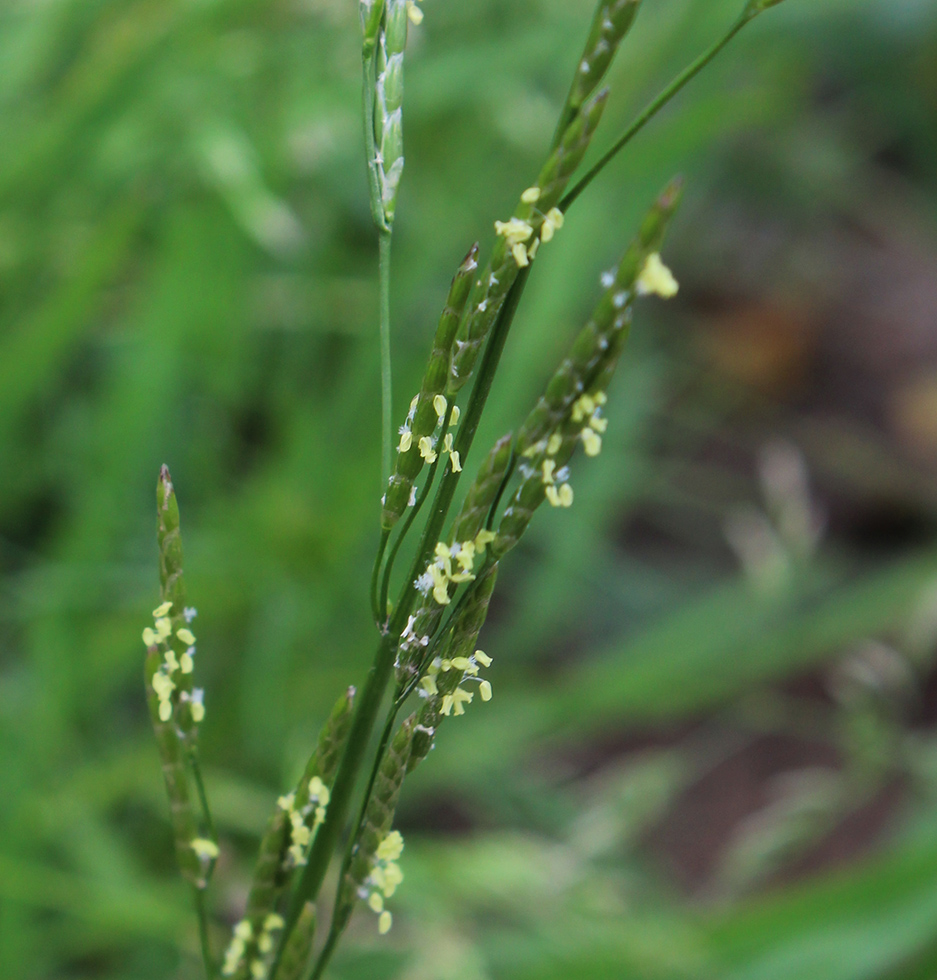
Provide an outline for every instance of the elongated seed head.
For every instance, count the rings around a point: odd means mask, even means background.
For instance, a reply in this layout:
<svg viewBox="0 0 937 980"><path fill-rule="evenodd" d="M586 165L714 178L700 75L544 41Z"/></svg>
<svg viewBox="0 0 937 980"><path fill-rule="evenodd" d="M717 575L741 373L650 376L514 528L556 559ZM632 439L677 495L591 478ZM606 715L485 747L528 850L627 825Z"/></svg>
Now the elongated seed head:
<svg viewBox="0 0 937 980"><path fill-rule="evenodd" d="M352 858L342 882L335 912L335 923L340 930L346 925L372 871L380 845L391 829L402 783L407 771L415 722L415 717L411 716L403 722L388 746L374 779L364 816L352 849Z"/></svg>
<svg viewBox="0 0 937 980"><path fill-rule="evenodd" d="M615 269L602 277L606 288L588 321L577 336L566 356L557 369L535 407L523 424L518 435L517 453L523 455L558 427L578 397L595 385L595 373L601 363L607 362L610 349L617 344L623 344L631 323L631 307L638 278L649 256L659 250L670 221L678 205L682 191L682 182L674 179L664 190L643 218L639 231Z"/></svg>
<svg viewBox="0 0 937 980"><path fill-rule="evenodd" d="M512 449L513 435L509 433L498 440L481 465L475 479L470 487L460 510L453 523L452 540L460 542L474 539L485 524L489 510L495 500L510 462Z"/></svg>
<svg viewBox="0 0 937 980"><path fill-rule="evenodd" d="M464 311L477 268L478 243L471 248L454 276L436 331L430 356L420 390L401 429L395 465L385 495L382 508L382 527L388 530L396 524L410 503L413 484L431 453L440 453L445 435L441 430L444 416L440 415L439 408L443 404L437 400L446 390L453 341ZM423 438L433 441L429 452L420 446Z"/></svg>
<svg viewBox="0 0 937 980"><path fill-rule="evenodd" d="M470 310L458 332L453 350L448 389L450 395L454 395L469 380L479 353L519 272L521 259L529 264L530 249L528 243L532 245L542 240L547 214L556 206L588 147L606 104L608 91L603 89L588 101L565 129L559 144L549 157L533 186L537 188L537 199L528 199L526 190L521 197L510 221L496 225L501 230L493 248L491 259L478 281L470 303Z"/></svg>
<svg viewBox="0 0 937 980"><path fill-rule="evenodd" d="M491 597L497 581L498 563L492 563L481 575L439 653L440 662L446 664L449 669L433 671L433 684L423 688L425 700L417 716L408 764L408 771L412 771L428 754L433 744L440 725L446 716L443 712L444 699L452 696L465 678L465 671L452 665L453 661L471 660L475 650L479 634L487 616Z"/></svg>
<svg viewBox="0 0 937 980"><path fill-rule="evenodd" d="M621 42L629 31L635 19L641 0L603 0L598 5L567 101L566 113L575 112L595 90L604 76Z"/></svg>
<svg viewBox="0 0 937 980"><path fill-rule="evenodd" d="M315 933L316 923L315 904L308 900L304 905L299 917L285 945L277 972L277 980L302 980L312 949Z"/></svg>
<svg viewBox="0 0 937 980"><path fill-rule="evenodd" d="M248 980L251 962L265 951L258 949L265 925L274 914L297 865L289 851L296 838L295 814L299 815L303 826L309 829L311 843L312 828L317 825L317 801L310 800L310 786L317 777L327 789L331 787L350 727L355 689L350 687L338 700L319 735L316 746L292 794L281 799L271 817L261 843L249 894L244 921L250 925L250 936L238 944L237 956L230 959L234 980Z"/></svg>
<svg viewBox="0 0 937 980"><path fill-rule="evenodd" d="M206 883L204 864L192 847L192 842L198 838L197 823L191 801L183 740L173 720L163 721L160 714L160 702L152 681L162 665L162 658L158 649L152 646L147 653L145 661L145 681L147 701L160 758L169 805L176 857L183 877L201 889Z"/></svg>

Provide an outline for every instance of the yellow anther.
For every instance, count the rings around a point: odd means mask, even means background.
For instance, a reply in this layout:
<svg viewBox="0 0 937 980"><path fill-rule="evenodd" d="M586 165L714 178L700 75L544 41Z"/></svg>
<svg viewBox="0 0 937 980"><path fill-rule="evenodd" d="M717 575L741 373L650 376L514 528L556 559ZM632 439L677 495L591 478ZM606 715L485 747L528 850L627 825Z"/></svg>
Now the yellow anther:
<svg viewBox="0 0 937 980"><path fill-rule="evenodd" d="M399 831L393 830L384 838L378 846L376 852L377 858L382 861L396 861L402 854L404 847L404 843L403 838Z"/></svg>
<svg viewBox="0 0 937 980"><path fill-rule="evenodd" d="M562 436L558 433L553 433L550 437L548 441L546 450L547 454L551 456L556 454L562 446L563 440Z"/></svg>
<svg viewBox="0 0 937 980"><path fill-rule="evenodd" d="M546 485L553 485L555 482L554 473L556 466L556 462L551 459L545 459L542 464L542 482Z"/></svg>
<svg viewBox="0 0 937 980"><path fill-rule="evenodd" d="M195 838L190 843L190 845L200 859L207 860L211 860L218 857L219 851L217 844L212 840L204 838Z"/></svg>
<svg viewBox="0 0 937 980"><path fill-rule="evenodd" d="M423 11L419 9L413 0L407 0L407 14L409 19L414 25L418 25L422 23L424 16Z"/></svg>
<svg viewBox="0 0 937 980"><path fill-rule="evenodd" d="M192 657L187 651L179 657L179 666L183 674L192 674L194 667L194 662Z"/></svg>
<svg viewBox="0 0 937 980"><path fill-rule="evenodd" d="M581 436L583 443L585 452L587 456L594 457L600 453L602 444L601 436L595 432L592 428L587 427L582 430Z"/></svg>
<svg viewBox="0 0 937 980"><path fill-rule="evenodd" d="M461 412L459 406L454 405L451 412L450 419L450 427L455 426L458 422L460 418Z"/></svg>
<svg viewBox="0 0 937 980"><path fill-rule="evenodd" d="M142 633L142 638L144 643L147 647L156 646L159 642L157 635L151 627L146 627Z"/></svg>
<svg viewBox="0 0 937 980"><path fill-rule="evenodd" d="M495 540L497 534L487 529L483 529L479 531L474 540L474 544L477 554L482 555L485 551L487 545Z"/></svg>
<svg viewBox="0 0 937 980"><path fill-rule="evenodd" d="M679 286L671 271L662 261L659 253L655 252L648 256L636 284L638 295L650 295L655 294L665 299L670 298L677 294Z"/></svg>
<svg viewBox="0 0 937 980"><path fill-rule="evenodd" d="M164 640L170 636L172 632L171 620L167 617L161 617L155 620L155 627L156 633L160 640Z"/></svg>
<svg viewBox="0 0 937 980"><path fill-rule="evenodd" d="M384 911L384 899L380 892L374 890L368 898L368 905L375 912L380 913Z"/></svg>
<svg viewBox="0 0 937 980"><path fill-rule="evenodd" d="M419 441L419 448L421 456L429 463L435 462L437 454L433 447L433 444L431 438L427 436L422 436Z"/></svg>
<svg viewBox="0 0 937 980"><path fill-rule="evenodd" d="M173 604L171 601L166 601L161 604L155 609L153 611L154 618L158 618L166 616L171 609Z"/></svg>
<svg viewBox="0 0 937 980"><path fill-rule="evenodd" d="M492 662L492 658L482 651L480 650L476 650L473 656L481 665L487 668Z"/></svg>
<svg viewBox="0 0 937 980"><path fill-rule="evenodd" d="M384 935L389 932L392 925L392 914L386 910L380 914L378 921L378 928L379 934Z"/></svg>
<svg viewBox="0 0 937 980"><path fill-rule="evenodd" d="M176 635L184 644L193 645L196 643L196 639L193 633L187 628L184 627L176 631Z"/></svg>
<svg viewBox="0 0 937 980"><path fill-rule="evenodd" d="M495 229L498 235L503 236L509 244L514 245L528 240L533 233L533 227L527 222L517 218L511 218L508 222L495 221Z"/></svg>
<svg viewBox="0 0 937 980"><path fill-rule="evenodd" d="M490 683L486 680L481 680L479 684L479 691L482 701L487 702L491 700L492 694L492 689Z"/></svg>
<svg viewBox="0 0 937 980"><path fill-rule="evenodd" d="M397 448L399 453L404 453L408 452L412 445L412 433L407 427L400 435L399 443Z"/></svg>
<svg viewBox="0 0 937 980"><path fill-rule="evenodd" d="M541 188L537 186L533 186L526 189L521 195L521 201L525 203L532 204L537 202L541 195Z"/></svg>
<svg viewBox="0 0 937 980"><path fill-rule="evenodd" d="M447 400L443 394L437 394L433 400L434 409L439 419L441 419L445 416L448 405Z"/></svg>
<svg viewBox="0 0 937 980"><path fill-rule="evenodd" d="M522 243L519 242L512 245L511 251L517 265L522 268L528 266L529 264L528 252L526 246Z"/></svg>

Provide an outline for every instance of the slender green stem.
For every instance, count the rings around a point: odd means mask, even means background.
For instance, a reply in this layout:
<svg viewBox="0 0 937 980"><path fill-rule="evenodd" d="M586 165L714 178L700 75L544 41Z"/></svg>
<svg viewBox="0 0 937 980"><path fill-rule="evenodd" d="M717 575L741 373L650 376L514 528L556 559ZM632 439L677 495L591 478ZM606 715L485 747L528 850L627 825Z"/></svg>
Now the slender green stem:
<svg viewBox="0 0 937 980"><path fill-rule="evenodd" d="M309 980L320 980L322 974L330 961L341 934L340 930L330 929L329 934L316 962L313 970L310 976Z"/></svg>
<svg viewBox="0 0 937 980"><path fill-rule="evenodd" d="M382 421L382 486L386 487L391 473L391 458L393 437L392 404L391 352L390 343L390 270L392 233L390 229L379 230L380 325L381 379Z"/></svg>
<svg viewBox="0 0 937 980"><path fill-rule="evenodd" d="M213 980L215 973L214 963L212 957L210 945L207 910L205 900L204 890L196 886L193 888L194 894L195 906L198 923L200 943L202 958L207 980Z"/></svg>
<svg viewBox="0 0 937 980"><path fill-rule="evenodd" d="M698 57L689 65L654 99L645 108L603 156L575 185L564 197L559 206L564 213L595 178L649 121L704 68L705 68L752 18L744 13L733 25L726 34Z"/></svg>
<svg viewBox="0 0 937 980"><path fill-rule="evenodd" d="M207 796L199 763L195 748L191 747L189 751L189 761L201 806L203 818L209 836L212 841L217 843L217 835Z"/></svg>
<svg viewBox="0 0 937 980"><path fill-rule="evenodd" d="M370 590L370 597L372 612L375 622L379 629L386 616L386 600L382 613L378 593L378 587L381 565L390 534L390 530L382 530L380 542L377 551L372 571Z"/></svg>

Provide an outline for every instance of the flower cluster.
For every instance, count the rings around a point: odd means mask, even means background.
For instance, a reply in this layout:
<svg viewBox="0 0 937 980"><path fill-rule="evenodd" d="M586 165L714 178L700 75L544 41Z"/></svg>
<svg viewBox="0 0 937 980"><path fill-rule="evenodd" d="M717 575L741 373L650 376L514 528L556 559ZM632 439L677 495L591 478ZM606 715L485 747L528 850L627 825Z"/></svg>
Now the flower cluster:
<svg viewBox="0 0 937 980"><path fill-rule="evenodd" d="M233 976L239 969L244 960L248 944L255 938L253 926L248 919L243 919L234 927L232 939L225 953L221 972L223 976ZM285 921L278 913L270 913L265 918L256 938L257 951L264 955L269 954L274 948L273 933L284 928ZM267 974L267 966L262 958L254 958L250 966L251 976L256 980L261 980Z"/></svg>
<svg viewBox="0 0 937 980"><path fill-rule="evenodd" d="M437 679L440 674L450 671L462 671L462 681L474 681L478 683L481 699L486 702L492 699L492 690L490 682L478 676L480 667L489 667L493 660L481 650L476 650L471 657L454 657L450 659L434 658L420 682L420 696L425 698L436 697L439 693ZM450 693L444 693L440 709L442 714L459 716L465 713L464 705L472 702L474 693L458 686Z"/></svg>
<svg viewBox="0 0 937 980"><path fill-rule="evenodd" d="M167 723L173 715L173 696L179 685L174 678L177 674L191 675L194 669L195 636L186 625L174 631L176 638L188 648L178 656L168 642L173 634L172 622L169 614L174 603L165 601L153 611L154 626L143 629L142 639L146 647L163 647L163 662L153 676L151 684L159 702L159 719ZM196 689L190 692L186 690L179 691L178 701L189 704L192 721L196 723L203 721L205 712L203 700L204 693L202 689ZM183 616L188 624L196 616L196 610L188 606L183 612Z"/></svg>
<svg viewBox="0 0 937 980"><path fill-rule="evenodd" d="M277 802L278 806L287 813L291 823L291 842L287 856L287 865L296 867L305 865L307 850L318 827L324 822L330 795L329 789L319 776L313 776L308 783L308 801L297 808L296 804L296 793L290 793L280 797ZM310 815L313 817L311 825L307 822Z"/></svg>
<svg viewBox="0 0 937 980"><path fill-rule="evenodd" d="M564 214L556 207L552 207L545 214L541 214L542 220L539 235L530 246L526 244L534 234L534 228L528 221L514 217L506 222L495 221L495 229L498 235L504 237L518 266L525 267L534 259L541 243L546 243L552 240L556 231L562 227L564 222ZM534 186L523 191L521 198L522 203L533 205L538 201L541 195L541 188Z"/></svg>
<svg viewBox="0 0 937 980"><path fill-rule="evenodd" d="M605 405L607 398L604 392L599 391L591 394L584 394L572 405L571 418L573 422L578 423L585 421L585 426L581 429L580 435L586 455L592 457L597 456L601 450L602 442L601 435L607 430L607 420L601 417L601 408Z"/></svg>
<svg viewBox="0 0 937 980"><path fill-rule="evenodd" d="M414 587L424 596L431 593L436 602L442 605L448 605L451 600L449 594L449 584L453 583L457 585L475 579L473 572L475 558L483 555L488 544L494 540L495 533L482 528L474 539L447 545L440 541L436 546L434 560L429 563L426 570L414 583Z"/></svg>
<svg viewBox="0 0 937 980"><path fill-rule="evenodd" d="M412 424L419 400L419 394L412 399L406 421L398 430L400 437L397 449L399 453L407 453L413 445ZM432 464L437 458L438 434L420 436L417 445L420 455L427 463ZM453 472L461 472L460 453L453 449L453 434L447 431L443 440L442 452L449 454ZM444 395L438 394L433 397L433 405L437 418L437 429L443 424L449 404ZM453 406L449 422L449 429L459 422L460 412L459 406ZM411 507L415 495L411 495Z"/></svg>
<svg viewBox="0 0 937 980"><path fill-rule="evenodd" d="M377 848L373 865L370 874L361 887L360 896L378 916L378 928L381 935L386 934L392 926L392 914L384 906L385 900L392 896L403 879L403 874L397 862L403 850L404 845L402 835L395 830L387 834Z"/></svg>

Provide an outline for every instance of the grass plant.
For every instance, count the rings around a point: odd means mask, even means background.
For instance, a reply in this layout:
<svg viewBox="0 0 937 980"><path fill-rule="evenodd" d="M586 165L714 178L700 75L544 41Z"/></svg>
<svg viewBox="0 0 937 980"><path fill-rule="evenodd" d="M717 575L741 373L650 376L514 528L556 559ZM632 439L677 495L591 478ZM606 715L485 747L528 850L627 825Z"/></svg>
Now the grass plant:
<svg viewBox="0 0 937 980"><path fill-rule="evenodd" d="M205 974L245 980L320 980L358 905L374 912L381 935L391 929L389 902L403 879L400 860L405 844L393 820L405 778L427 757L445 720L462 715L475 700L492 700L492 658L477 647L503 558L517 545L542 504L566 511L574 502L572 472L579 449L586 458L598 456L607 427L607 389L626 345L636 304L646 296L672 297L679 286L660 256L665 233L680 200L681 181L671 181L651 205L619 263L601 275L602 291L594 309L527 415L486 453L453 516L456 497L512 324L541 252L568 223L574 203L627 144L746 24L779 0L750 0L726 32L668 85L575 183L575 177L594 139L610 95L602 80L639 12L640 0L600 0L543 163L506 218L493 221L497 237L486 259L474 243L456 272L435 332L423 379L403 423L393 434L391 376L391 243L403 170L403 80L407 34L423 21L420 0L361 0L363 109L370 209L378 239L383 493L369 600L378 637L373 662L361 688L342 691L297 784L279 799L261 843L247 903L222 956L211 948L206 895L220 851L200 769L197 734L205 716L204 691L196 686L195 610L186 604L178 507L170 473L163 466L157 488L161 600L145 630L147 694L169 800L177 861L194 894ZM339 864L338 882L331 903L321 894L331 863ZM325 938L315 950L317 923L326 918Z"/></svg>

